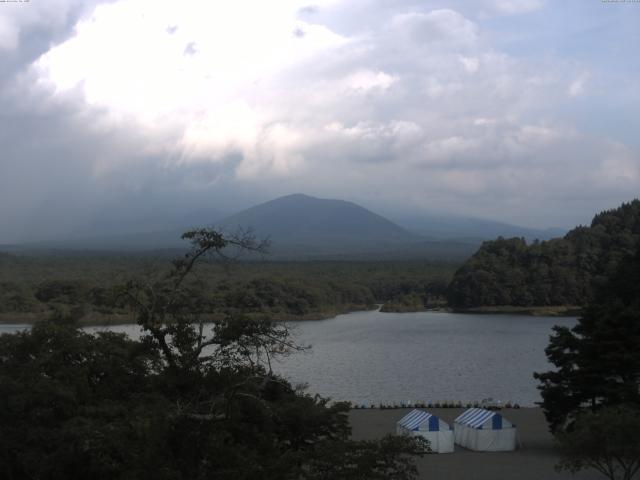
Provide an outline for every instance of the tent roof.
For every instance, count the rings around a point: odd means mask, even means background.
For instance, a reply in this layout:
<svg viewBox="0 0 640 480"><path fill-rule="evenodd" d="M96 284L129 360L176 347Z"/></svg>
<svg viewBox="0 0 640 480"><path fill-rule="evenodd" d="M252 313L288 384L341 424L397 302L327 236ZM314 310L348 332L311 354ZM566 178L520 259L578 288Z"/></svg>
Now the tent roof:
<svg viewBox="0 0 640 480"><path fill-rule="evenodd" d="M496 412L483 409L479 408L472 408L467 410L457 417L454 422L474 428L480 428L487 421L495 416L501 416Z"/></svg>
<svg viewBox="0 0 640 480"><path fill-rule="evenodd" d="M401 426L410 430L416 429L428 422L431 417L438 418L431 414L427 412L420 410L415 409L400 419L397 423Z"/></svg>

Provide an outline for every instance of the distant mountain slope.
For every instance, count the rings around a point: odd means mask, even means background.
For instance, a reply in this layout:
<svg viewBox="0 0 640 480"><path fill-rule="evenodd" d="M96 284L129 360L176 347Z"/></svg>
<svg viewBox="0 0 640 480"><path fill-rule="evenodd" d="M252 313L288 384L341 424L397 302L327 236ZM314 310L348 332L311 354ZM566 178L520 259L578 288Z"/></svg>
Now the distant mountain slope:
<svg viewBox="0 0 640 480"><path fill-rule="evenodd" d="M11 245L0 245L0 251L11 251L43 254L68 251L79 252L135 252L185 248L187 243L179 238L188 229L204 225L211 225L228 214L214 208L197 208L190 211L152 212L144 219L128 217L125 213L114 211L106 215L96 217L93 222L82 230L65 238L29 242Z"/></svg>
<svg viewBox="0 0 640 480"><path fill-rule="evenodd" d="M117 211L104 218L96 219L94 227L85 229L87 233L66 239L9 246L0 246L0 250L17 252L50 253L65 251L87 254L93 252L138 253L182 249L188 245L179 238L183 232L193 227L214 225L230 233L239 227L252 229L259 238L269 237L272 243L268 258L274 260L389 260L427 258L432 260L459 261L466 259L479 247L483 240L499 235L532 238L547 238L542 232L492 221L432 214L404 218L402 226L352 202L332 199L321 199L302 194L292 194L257 205L225 218L217 210L202 208L191 211L169 212L152 212L149 218L134 224L125 215L119 223Z"/></svg>
<svg viewBox="0 0 640 480"><path fill-rule="evenodd" d="M388 247L419 242L421 237L406 230L387 219L351 202L329 199L320 199L301 194L294 194L275 199L248 209L227 218L219 224L227 230L239 228L251 228L258 237L269 237L276 249L289 248L296 246L330 251L347 250L356 248L367 249L374 247L381 249Z"/></svg>
<svg viewBox="0 0 640 480"><path fill-rule="evenodd" d="M561 238L529 244L518 238L488 241L457 271L449 287L449 303L456 307L497 306L511 305L518 306L583 305L590 301L595 286L611 275L624 258L635 253L640 245L640 200L636 199L617 208L596 215L589 227L579 226Z"/></svg>
<svg viewBox="0 0 640 480"><path fill-rule="evenodd" d="M412 232L423 235L432 239L464 239L487 240L496 238L500 236L507 238L512 237L522 237L528 240L546 240L562 236L568 232L563 229L556 228L544 229L535 229L491 220L433 213L425 213L420 215L402 216L393 219L401 226Z"/></svg>

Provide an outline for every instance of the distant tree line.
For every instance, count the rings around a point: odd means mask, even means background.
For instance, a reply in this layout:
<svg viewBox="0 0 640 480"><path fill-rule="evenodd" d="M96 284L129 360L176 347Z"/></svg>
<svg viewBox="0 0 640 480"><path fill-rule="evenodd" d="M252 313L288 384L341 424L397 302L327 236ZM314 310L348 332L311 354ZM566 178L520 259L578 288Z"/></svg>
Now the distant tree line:
<svg viewBox="0 0 640 480"><path fill-rule="evenodd" d="M523 306L584 305L592 299L594 290L611 276L623 258L633 253L640 240L640 200L636 199L615 209L603 212L595 216L590 226L579 226L562 238L528 244L521 238L506 239L502 237L485 243L455 274L449 288L447 298L451 306L465 308L479 306L499 306L504 305Z"/></svg>
<svg viewBox="0 0 640 480"><path fill-rule="evenodd" d="M456 265L409 262L244 262L229 270L219 265L202 265L197 281L200 285L203 311L214 316L238 313L264 315L274 319L315 318L352 310L372 308L377 303L388 303L392 311L421 310L430 304L443 302L447 287ZM0 318L11 321L15 314L28 314L43 318L55 311L85 311L86 321L99 322L106 317L126 314L126 305L116 286L121 276L144 276L154 269L136 259L114 259L113 265L109 265L109 259L98 257L73 258L27 257L15 257L4 255L0 260Z"/></svg>

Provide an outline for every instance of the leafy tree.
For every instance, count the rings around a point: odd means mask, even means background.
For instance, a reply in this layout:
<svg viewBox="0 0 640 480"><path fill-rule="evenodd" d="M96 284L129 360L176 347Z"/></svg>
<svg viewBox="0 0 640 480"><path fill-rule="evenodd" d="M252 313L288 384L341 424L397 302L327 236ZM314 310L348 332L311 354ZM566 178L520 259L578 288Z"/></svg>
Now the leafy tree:
<svg viewBox="0 0 640 480"><path fill-rule="evenodd" d="M578 226L563 237L542 242L536 241L528 245L524 239L518 238L508 239L500 238L484 243L480 248L455 274L448 291L448 302L455 307L495 306L504 305L525 306L584 305L593 299L593 295L598 286L614 273L621 260L626 256L633 253L640 242L640 200L636 199L615 209L597 214L589 227Z"/></svg>
<svg viewBox="0 0 640 480"><path fill-rule="evenodd" d="M331 480L335 479L354 480L381 480L410 478L417 474L414 464L409 461L408 452L416 452L418 448L425 452L429 451L428 442L419 437L397 436L388 436L379 441L365 441L355 442L351 441L336 443L325 442L319 445L317 454L311 462L307 479L312 480ZM404 457L404 461L397 460Z"/></svg>
<svg viewBox="0 0 640 480"><path fill-rule="evenodd" d="M25 289L22 285L12 282L0 282L0 312L29 312L33 307L33 303Z"/></svg>
<svg viewBox="0 0 640 480"><path fill-rule="evenodd" d="M68 304L77 303L82 301L85 294L84 287L80 281L72 281L52 280L43 282L38 286L34 296L39 300L45 302L55 301L56 302Z"/></svg>
<svg viewBox="0 0 640 480"><path fill-rule="evenodd" d="M640 469L640 412L637 408L621 407L607 407L595 412L585 412L578 417L572 430L558 435L558 439L562 457L556 469L570 471L576 473L584 469L591 468L595 469L611 480L631 480Z"/></svg>
<svg viewBox="0 0 640 480"><path fill-rule="evenodd" d="M11 480L92 478L97 480L150 478L167 479L314 479L416 478L417 472L412 457L423 453L424 445L412 439L389 437L377 442L358 442L349 440L348 403L329 404L328 400L297 389L271 371L272 357L289 354L301 349L290 341L286 326L236 315L211 324L205 324L201 314L208 307L202 284L194 276L196 265L211 254L225 260L235 249L261 251L265 248L249 235L226 237L215 231L204 229L187 232L183 237L191 242L192 250L164 273L131 281L120 289L120 295L128 301L144 334L138 342L116 333L87 334L74 321L63 316L36 325L28 332L0 336L0 477Z"/></svg>
<svg viewBox="0 0 640 480"><path fill-rule="evenodd" d="M621 260L617 271L598 291L594 300L585 310L577 325L571 329L564 327L555 327L546 353L549 360L557 370L533 374L541 383L539 387L543 400L541 404L553 433L570 429L577 416L585 409L596 411L603 406L622 405L640 406L640 272L640 247L634 256Z"/></svg>
<svg viewBox="0 0 640 480"><path fill-rule="evenodd" d="M93 336L79 330L67 319L58 316L51 321L36 324L30 331L0 336L0 466L0 477L5 479L108 477L117 474L123 465L134 472L163 438L153 435L153 426L162 428L161 413L172 406L160 395L154 393L156 377L153 373L160 360L156 353L120 335L106 332Z"/></svg>

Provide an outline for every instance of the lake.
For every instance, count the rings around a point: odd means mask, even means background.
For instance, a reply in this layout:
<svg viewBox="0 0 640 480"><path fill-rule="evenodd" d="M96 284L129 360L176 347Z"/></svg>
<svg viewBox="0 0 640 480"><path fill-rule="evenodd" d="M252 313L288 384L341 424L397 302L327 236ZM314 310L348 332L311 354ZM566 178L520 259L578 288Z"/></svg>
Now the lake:
<svg viewBox="0 0 640 480"><path fill-rule="evenodd" d="M530 406L540 399L532 372L550 369L544 353L553 325L573 326L576 318L536 317L509 315L483 315L430 312L408 313L383 313L376 310L340 315L331 319L308 322L291 322L294 336L298 343L312 346L311 350L288 357L274 364L274 369L294 382L308 382L310 392L318 393L336 400L348 400L358 404L442 401L479 401L486 398ZM140 328L132 324L108 328L137 336ZM0 333L14 331L25 326L14 325L0 325ZM89 331L100 330L92 326Z"/></svg>

